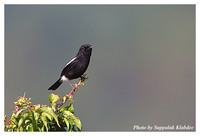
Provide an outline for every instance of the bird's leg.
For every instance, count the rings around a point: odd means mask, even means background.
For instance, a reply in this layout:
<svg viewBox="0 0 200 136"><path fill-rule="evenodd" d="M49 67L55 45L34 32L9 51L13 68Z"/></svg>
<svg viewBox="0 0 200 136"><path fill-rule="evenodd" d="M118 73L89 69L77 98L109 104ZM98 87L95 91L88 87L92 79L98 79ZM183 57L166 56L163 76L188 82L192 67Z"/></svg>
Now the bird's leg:
<svg viewBox="0 0 200 136"><path fill-rule="evenodd" d="M87 78L86 77L82 75L80 76L81 80L82 81L83 81Z"/></svg>
<svg viewBox="0 0 200 136"><path fill-rule="evenodd" d="M74 87L68 79L68 81L69 83L73 90Z"/></svg>
<svg viewBox="0 0 200 136"><path fill-rule="evenodd" d="M85 76L87 76L87 74L82 75L80 76L81 80L81 82L83 82L87 79L89 78Z"/></svg>

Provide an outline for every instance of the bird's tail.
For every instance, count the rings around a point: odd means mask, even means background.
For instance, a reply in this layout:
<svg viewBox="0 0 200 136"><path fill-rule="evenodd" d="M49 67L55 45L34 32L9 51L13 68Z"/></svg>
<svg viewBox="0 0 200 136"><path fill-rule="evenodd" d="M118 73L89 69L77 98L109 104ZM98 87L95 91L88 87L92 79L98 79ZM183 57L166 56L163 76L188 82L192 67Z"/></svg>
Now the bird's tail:
<svg viewBox="0 0 200 136"><path fill-rule="evenodd" d="M48 90L56 90L62 83L62 81L60 77Z"/></svg>

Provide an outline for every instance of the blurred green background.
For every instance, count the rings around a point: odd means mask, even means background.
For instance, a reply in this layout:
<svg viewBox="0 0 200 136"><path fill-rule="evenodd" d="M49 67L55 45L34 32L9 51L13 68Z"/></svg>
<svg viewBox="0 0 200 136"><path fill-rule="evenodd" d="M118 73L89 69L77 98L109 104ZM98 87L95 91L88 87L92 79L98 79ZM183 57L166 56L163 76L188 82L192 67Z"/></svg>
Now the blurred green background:
<svg viewBox="0 0 200 136"><path fill-rule="evenodd" d="M86 72L89 78L74 96L75 115L81 119L83 126L83 131L133 131L133 125L190 125L195 126L195 5L5 5L5 112L10 118L12 109L14 111L14 101L25 92L27 97L31 97L33 104L45 104L49 105L48 96L51 93L56 93L62 96L68 92L71 88L68 83L64 83L59 89L54 92L47 90L58 78L64 66L78 51L79 47L83 44L88 43L94 46L90 64Z"/></svg>

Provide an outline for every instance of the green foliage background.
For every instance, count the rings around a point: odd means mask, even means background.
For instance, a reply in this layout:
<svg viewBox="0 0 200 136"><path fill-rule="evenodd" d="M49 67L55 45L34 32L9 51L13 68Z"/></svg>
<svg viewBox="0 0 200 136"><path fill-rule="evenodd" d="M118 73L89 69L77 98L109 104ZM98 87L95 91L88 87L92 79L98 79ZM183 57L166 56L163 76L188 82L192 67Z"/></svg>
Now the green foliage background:
<svg viewBox="0 0 200 136"><path fill-rule="evenodd" d="M31 98L26 98L25 95L23 97L19 97L18 101L14 102L16 109L12 114L12 115L8 122L6 114L4 117L4 130L9 132L20 131L30 131L28 132L39 131L41 132L46 131L71 131L69 132L77 131L81 131L82 127L82 125L80 119L74 115L74 111L73 104L72 95L66 95L62 98L61 98L56 94L50 94L49 97L49 102L51 103L50 106L38 104L34 105L31 105ZM63 106L67 101L68 99L70 103L66 105L68 106ZM55 103L59 100L63 101L59 104Z"/></svg>

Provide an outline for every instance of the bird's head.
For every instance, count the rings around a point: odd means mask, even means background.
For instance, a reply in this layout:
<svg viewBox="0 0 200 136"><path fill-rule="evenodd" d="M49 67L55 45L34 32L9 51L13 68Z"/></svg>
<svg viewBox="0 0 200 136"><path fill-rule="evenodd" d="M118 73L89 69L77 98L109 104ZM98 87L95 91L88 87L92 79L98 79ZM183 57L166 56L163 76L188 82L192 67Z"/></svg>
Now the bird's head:
<svg viewBox="0 0 200 136"><path fill-rule="evenodd" d="M91 56L93 46L89 44L85 44L81 46L78 53L79 55L90 56Z"/></svg>

